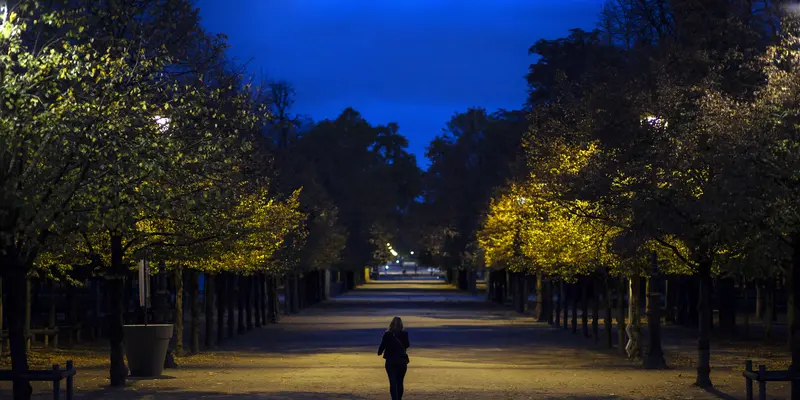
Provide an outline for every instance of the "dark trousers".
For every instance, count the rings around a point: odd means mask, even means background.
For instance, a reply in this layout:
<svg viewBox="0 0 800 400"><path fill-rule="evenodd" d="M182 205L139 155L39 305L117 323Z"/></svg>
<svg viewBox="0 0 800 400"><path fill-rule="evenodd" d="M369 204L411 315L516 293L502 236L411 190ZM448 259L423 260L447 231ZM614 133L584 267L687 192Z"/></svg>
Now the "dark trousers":
<svg viewBox="0 0 800 400"><path fill-rule="evenodd" d="M407 365L403 362L394 362L386 361L385 368L389 379L391 398L393 400L401 400L403 395L404 389L403 383L407 370Z"/></svg>

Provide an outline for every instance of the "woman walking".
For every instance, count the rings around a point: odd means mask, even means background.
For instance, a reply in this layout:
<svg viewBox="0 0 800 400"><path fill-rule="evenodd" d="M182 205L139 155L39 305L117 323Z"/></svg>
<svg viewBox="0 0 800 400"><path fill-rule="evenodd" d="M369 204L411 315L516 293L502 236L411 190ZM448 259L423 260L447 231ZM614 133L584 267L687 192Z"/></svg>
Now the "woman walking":
<svg viewBox="0 0 800 400"><path fill-rule="evenodd" d="M403 329L403 324L401 318L394 317L387 330L383 335L378 351L379 356L383 355L385 361L385 368L389 379L391 396L392 400L401 400L404 390L403 381L407 371L407 366L409 359L406 350L410 345L408 335Z"/></svg>

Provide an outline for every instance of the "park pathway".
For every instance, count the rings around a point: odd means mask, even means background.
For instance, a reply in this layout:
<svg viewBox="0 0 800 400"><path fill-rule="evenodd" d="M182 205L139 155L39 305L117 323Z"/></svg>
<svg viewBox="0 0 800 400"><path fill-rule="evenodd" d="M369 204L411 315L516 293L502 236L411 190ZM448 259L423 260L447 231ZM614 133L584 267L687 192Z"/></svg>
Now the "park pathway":
<svg viewBox="0 0 800 400"><path fill-rule="evenodd" d="M232 341L218 351L191 358L179 369L166 371L170 377L153 380L134 380L126 390L106 390L105 370L81 372L79 398L150 399L389 399L383 361L375 353L383 330L393 316L402 316L412 343L405 398L411 399L642 399L647 398L694 399L719 398L720 394L708 393L692 387L693 370L645 371L626 361L594 348L591 341L514 314L505 308L485 302L484 298L461 293L439 281L419 282L382 281L370 283L352 292L282 319L280 323L255 330ZM736 371L715 371L713 377L720 391L737 398L743 398L744 383Z"/></svg>

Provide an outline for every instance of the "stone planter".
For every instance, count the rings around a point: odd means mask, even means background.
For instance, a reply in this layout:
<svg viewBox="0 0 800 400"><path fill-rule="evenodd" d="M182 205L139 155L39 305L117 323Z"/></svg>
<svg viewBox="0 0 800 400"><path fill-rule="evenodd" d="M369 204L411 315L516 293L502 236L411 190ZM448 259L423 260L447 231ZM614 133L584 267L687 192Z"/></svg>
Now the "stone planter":
<svg viewBox="0 0 800 400"><path fill-rule="evenodd" d="M164 364L168 346L173 334L173 324L150 324L146 325L124 325L125 348L131 376L138 377L157 377L162 375L164 368Z"/></svg>

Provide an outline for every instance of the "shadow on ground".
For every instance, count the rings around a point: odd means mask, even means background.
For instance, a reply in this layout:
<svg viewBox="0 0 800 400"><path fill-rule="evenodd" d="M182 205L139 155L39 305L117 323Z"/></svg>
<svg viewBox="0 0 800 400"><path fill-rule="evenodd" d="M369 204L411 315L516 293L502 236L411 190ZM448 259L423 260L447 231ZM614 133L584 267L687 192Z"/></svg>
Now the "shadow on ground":
<svg viewBox="0 0 800 400"><path fill-rule="evenodd" d="M172 399L176 400L205 399L213 400L218 399L296 399L343 400L360 400L369 398L346 393L289 392L255 392L231 394L211 391L177 391L165 389L154 390L150 389L103 389L95 391L82 393L73 398L90 400L99 399L108 399L112 398L116 400Z"/></svg>
<svg viewBox="0 0 800 400"><path fill-rule="evenodd" d="M292 399L305 400L362 400L380 398L384 397L382 393L371 394L370 397L346 393L327 393L292 391L258 392L231 394L209 391L183 391L140 389L135 390L131 389L122 390L118 389L102 389L97 391L87 392L76 395L74 399L84 399L88 400L112 398L118 400L171 399L177 400L204 399L214 400L219 399L261 399L288 400ZM557 400L589 400L632 399L631 397L609 396L575 396L571 395L555 396L544 394L536 394L532 393L530 398ZM459 392L448 398L471 399L483 399L490 398L494 399L507 398L506 394L502 392ZM430 393L414 391L413 393L408 393L408 397L412 397L416 399L441 399L442 393Z"/></svg>

